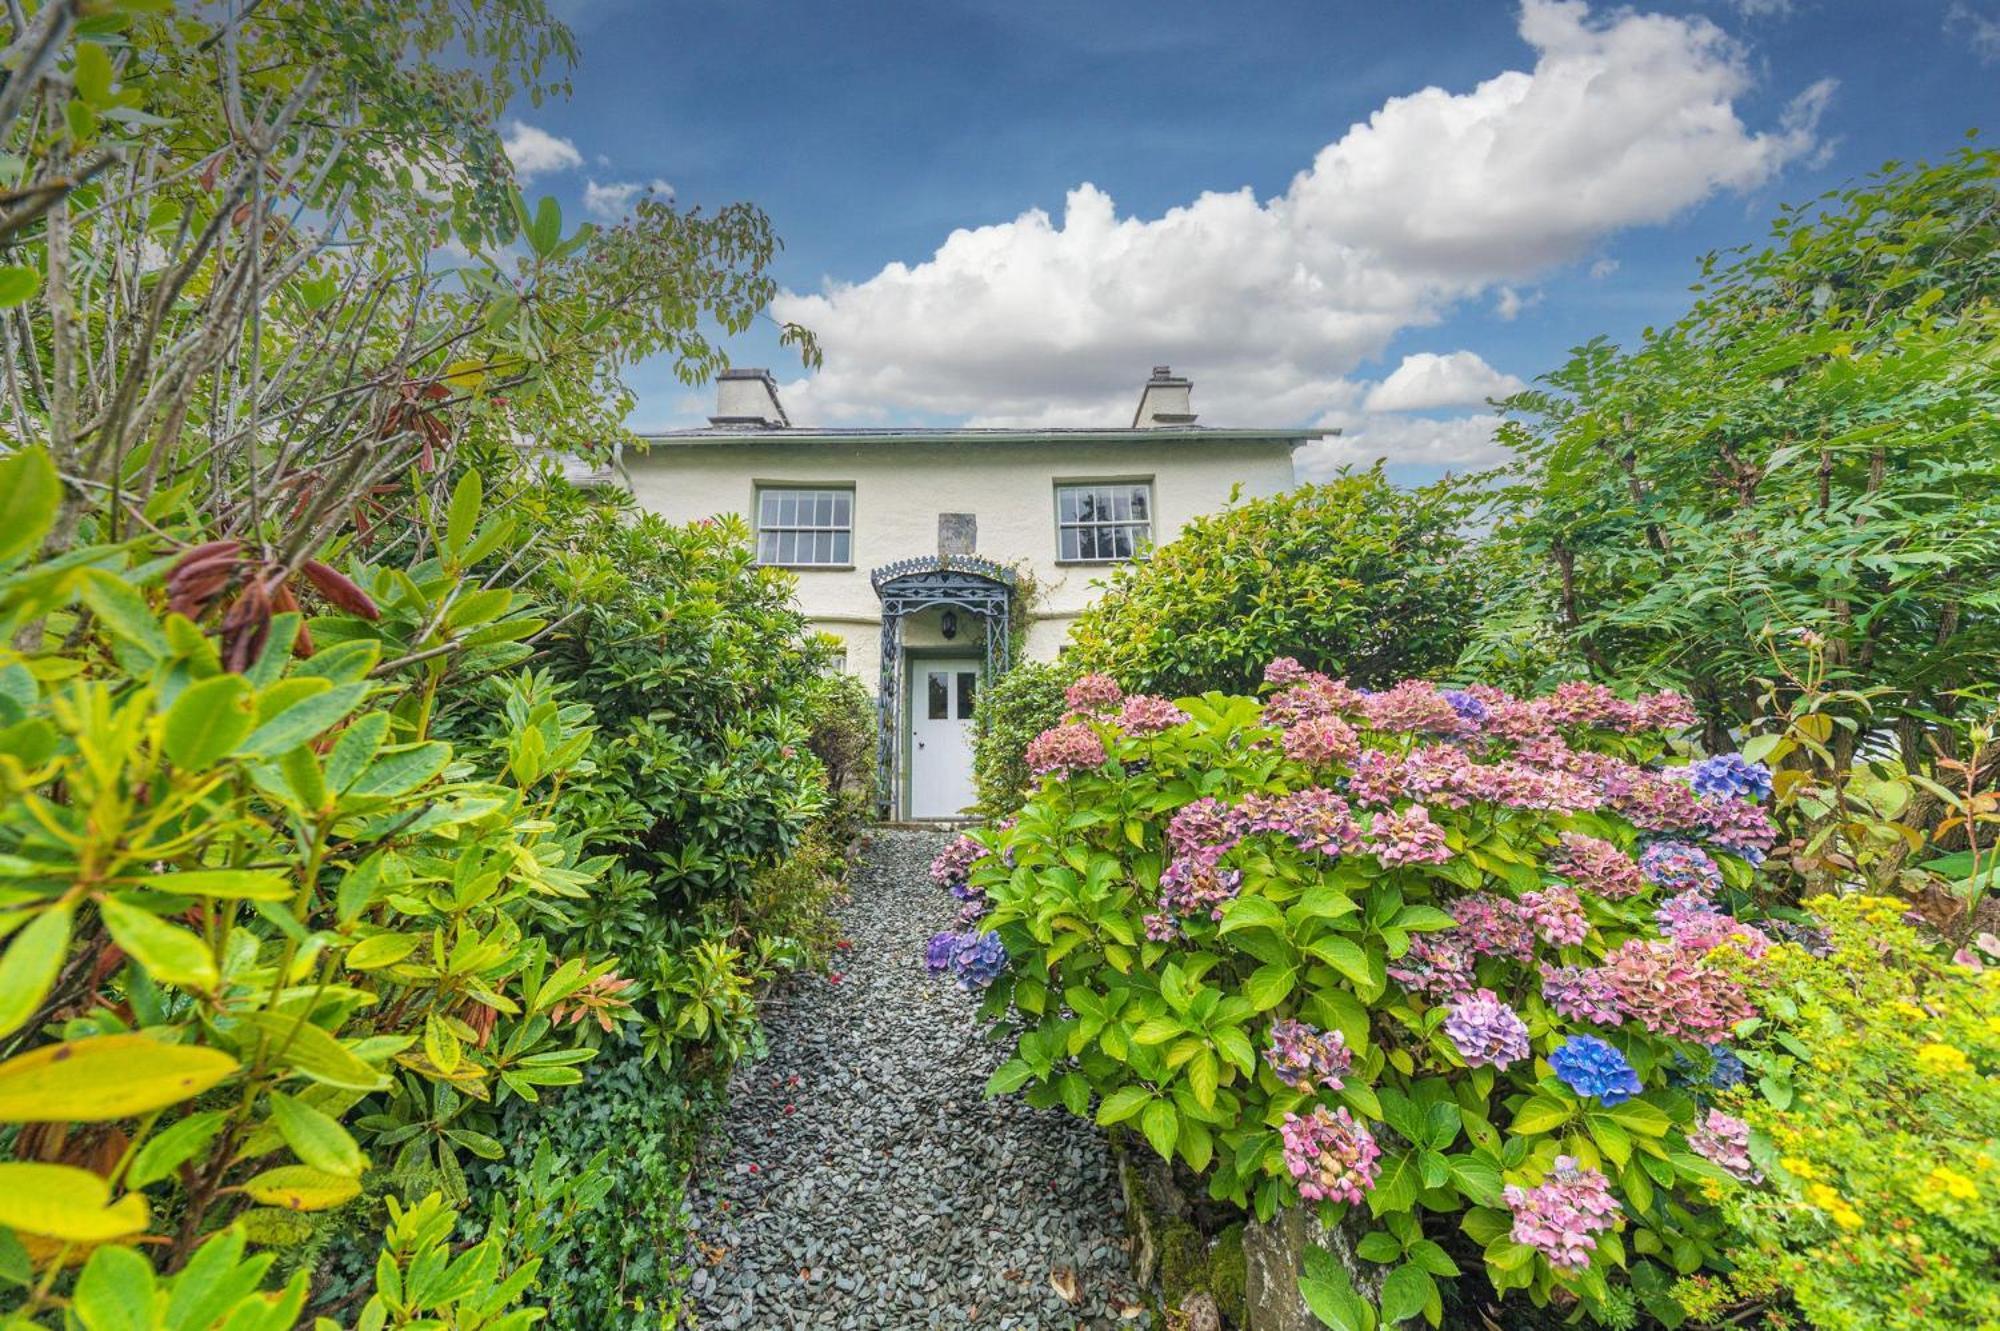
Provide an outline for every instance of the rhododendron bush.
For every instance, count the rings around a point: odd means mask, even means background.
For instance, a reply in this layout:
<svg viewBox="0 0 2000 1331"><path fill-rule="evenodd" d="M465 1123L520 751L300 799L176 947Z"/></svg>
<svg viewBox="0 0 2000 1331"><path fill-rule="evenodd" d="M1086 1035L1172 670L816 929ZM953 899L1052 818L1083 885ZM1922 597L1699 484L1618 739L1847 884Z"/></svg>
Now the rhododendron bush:
<svg viewBox="0 0 2000 1331"><path fill-rule="evenodd" d="M1017 1048L989 1087L1137 1130L1157 1153L1206 1177L1210 1194L1268 1217L1303 1200L1339 1209L1328 1218L1370 1229L1360 1255L1387 1266L1382 1319L1441 1314L1439 1280L1480 1254L1493 1287L1603 1309L1623 1284L1664 1309L1667 1287L1711 1258L1719 1222L1695 1183L1725 1184L1743 1154L1731 1119L1710 1117L1709 1085L1742 1076L1726 1042L1753 1010L1732 958L1763 953L1772 940L1734 915L1775 835L1757 800L1767 788L1760 770L1737 759L1686 764L1669 742L1693 717L1676 694L1626 700L1593 685L1567 685L1542 699L1411 682L1371 693L1278 660L1262 697L1133 698L1100 676L1071 688L1068 717L1029 748L1041 785L1014 821L942 856L934 872L968 904L961 934L941 936L931 961L985 994L989 1015L1010 1021ZM973 940L998 937L1007 959L969 955Z"/></svg>

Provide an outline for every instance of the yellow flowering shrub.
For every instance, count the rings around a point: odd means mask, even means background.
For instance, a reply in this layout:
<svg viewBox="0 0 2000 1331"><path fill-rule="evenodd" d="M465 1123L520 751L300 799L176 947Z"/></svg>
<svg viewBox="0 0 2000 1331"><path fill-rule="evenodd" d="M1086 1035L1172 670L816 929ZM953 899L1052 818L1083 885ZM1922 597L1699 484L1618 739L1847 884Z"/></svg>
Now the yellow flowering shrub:
<svg viewBox="0 0 2000 1331"><path fill-rule="evenodd" d="M1820 898L1806 904L1824 927L1824 939L1805 934L1741 965L1767 1013L1740 1051L1752 1077L1728 1098L1752 1127L1751 1154L1762 1183L1720 1191L1723 1212L1739 1234L1733 1282L1687 1281L1676 1292L1698 1323L1741 1316L1745 1300L1789 1301L1819 1331L2000 1327L2000 1047L2000 969L1945 960L1903 918L1901 904L1877 897Z"/></svg>

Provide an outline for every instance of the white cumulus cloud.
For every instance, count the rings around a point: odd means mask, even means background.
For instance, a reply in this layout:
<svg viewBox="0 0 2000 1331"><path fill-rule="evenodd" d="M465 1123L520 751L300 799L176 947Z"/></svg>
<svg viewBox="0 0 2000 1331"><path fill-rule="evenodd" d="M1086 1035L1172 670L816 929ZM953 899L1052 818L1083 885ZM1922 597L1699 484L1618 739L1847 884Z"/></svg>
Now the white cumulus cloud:
<svg viewBox="0 0 2000 1331"><path fill-rule="evenodd" d="M1395 415L1375 415L1356 418L1339 436L1305 444L1294 455L1296 473L1301 481L1324 481L1341 465L1366 466L1381 458L1397 463L1434 465L1461 472L1486 469L1508 460L1510 453L1496 441L1501 417L1485 413L1444 419Z"/></svg>
<svg viewBox="0 0 2000 1331"><path fill-rule="evenodd" d="M525 182L538 175L575 168L583 163L583 156L571 141L517 119L509 123L502 140L503 147L519 179Z"/></svg>
<svg viewBox="0 0 2000 1331"><path fill-rule="evenodd" d="M1595 17L1581 0L1524 0L1518 28L1535 59L1456 93L1432 86L1391 100L1320 151L1281 195L1261 200L1249 189L1206 193L1153 219L1121 214L1108 193L1086 182L1070 190L1059 218L1034 208L1011 220L954 232L922 262L891 264L866 280L780 296L773 313L813 328L825 347L825 369L786 390L795 421L859 421L882 411L964 417L984 423L1123 423L1147 366L1168 363L1196 378L1196 408L1207 421L1260 424L1316 419L1353 402L1354 373L1404 329L1439 322L1459 301L1496 293L1503 313L1534 299L1502 292L1595 251L1610 232L1665 220L1721 191L1750 189L1814 148L1822 88L1773 127L1746 126L1734 106L1753 78L1744 51L1709 20L1618 11Z"/></svg>
<svg viewBox="0 0 2000 1331"><path fill-rule="evenodd" d="M586 210L595 216L608 221L616 221L624 217L642 197L650 195L669 200L675 195L669 182L657 178L648 182L624 181L601 183L594 179L587 181L582 201Z"/></svg>
<svg viewBox="0 0 2000 1331"><path fill-rule="evenodd" d="M1472 351L1460 350L1445 355L1423 352L1406 356L1396 370L1370 391L1364 401L1364 409L1371 412L1414 411L1480 405L1491 399L1506 397L1526 387L1524 381L1512 375L1501 373Z"/></svg>

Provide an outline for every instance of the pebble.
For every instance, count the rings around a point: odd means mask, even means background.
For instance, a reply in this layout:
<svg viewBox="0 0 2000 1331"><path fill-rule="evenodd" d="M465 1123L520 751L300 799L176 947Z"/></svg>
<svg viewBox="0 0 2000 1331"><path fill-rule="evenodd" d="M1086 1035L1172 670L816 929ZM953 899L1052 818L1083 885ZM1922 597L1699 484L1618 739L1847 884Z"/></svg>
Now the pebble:
<svg viewBox="0 0 2000 1331"><path fill-rule="evenodd" d="M954 927L958 903L928 878L928 863L950 840L949 834L887 829L873 833L839 917L847 939L840 982L799 974L781 984L766 1005L769 1058L737 1067L728 1108L696 1171L690 1202L698 1262L686 1289L701 1326L735 1328L823 1327L851 1331L976 1327L1036 1331L1095 1331L1150 1326L1149 1318L1119 1315L1143 1300L1131 1276L1120 1191L1108 1146L1093 1125L1059 1110L1035 1111L1016 1098L984 1099L983 1087L1005 1050L983 1037L975 999L923 968L924 944L933 933ZM1080 1301L1069 1305L1049 1282L1061 1267L1076 1271Z"/></svg>

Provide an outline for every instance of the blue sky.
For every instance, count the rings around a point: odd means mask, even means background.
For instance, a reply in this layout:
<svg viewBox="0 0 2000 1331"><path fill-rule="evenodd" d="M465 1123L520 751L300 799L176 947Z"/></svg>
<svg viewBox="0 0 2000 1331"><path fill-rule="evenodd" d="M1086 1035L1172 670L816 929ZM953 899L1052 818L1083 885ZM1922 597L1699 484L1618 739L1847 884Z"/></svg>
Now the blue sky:
<svg viewBox="0 0 2000 1331"><path fill-rule="evenodd" d="M800 423L1124 423L1148 366L1166 360L1195 379L1196 408L1209 423L1340 425L1347 437L1301 458L1307 472L1384 455L1404 480L1492 460L1486 396L1553 367L1567 348L1601 332L1621 340L1681 310L1698 253L1759 238L1778 203L1806 199L1896 158L1945 155L1974 127L2000 131L2000 0L1704 0L1619 7L1550 0L1045 3L1040 0L743 0L700 6L651 0L557 0L582 43L571 100L520 110L510 136L531 193L555 193L571 212L614 217L631 190L653 182L687 206L747 199L767 209L785 242L778 313L812 325L826 342L827 366L809 380L766 328L730 344L736 364L771 364ZM709 390L687 390L662 366L638 366L636 426L690 423L706 413Z"/></svg>

